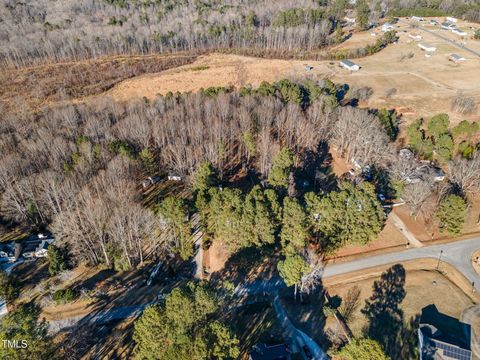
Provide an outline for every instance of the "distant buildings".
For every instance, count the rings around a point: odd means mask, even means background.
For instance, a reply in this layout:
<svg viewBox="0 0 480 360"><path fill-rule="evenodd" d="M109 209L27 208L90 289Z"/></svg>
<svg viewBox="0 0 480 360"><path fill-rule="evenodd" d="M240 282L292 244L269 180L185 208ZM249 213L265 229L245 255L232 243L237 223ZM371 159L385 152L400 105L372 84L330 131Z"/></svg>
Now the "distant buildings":
<svg viewBox="0 0 480 360"><path fill-rule="evenodd" d="M172 173L168 174L168 180L171 181L182 181L182 176L179 174L175 173Z"/></svg>
<svg viewBox="0 0 480 360"><path fill-rule="evenodd" d="M19 258L18 254L26 259L46 257L49 245L55 242L55 238L51 235L45 235L40 233L40 234L30 236L29 238L20 242L15 243L16 250L15 251L16 258Z"/></svg>
<svg viewBox="0 0 480 360"><path fill-rule="evenodd" d="M348 70L352 71L356 71L360 70L360 66L356 64L349 60L344 59L346 60L340 60L340 66Z"/></svg>
<svg viewBox="0 0 480 360"><path fill-rule="evenodd" d="M390 23L386 22L388 23L383 24L381 29L383 32L387 32L394 29L394 26Z"/></svg>
<svg viewBox="0 0 480 360"><path fill-rule="evenodd" d="M154 185L160 182L161 179L160 176L151 176L149 177L143 181L142 182L142 187L145 188L150 187L148 186Z"/></svg>
<svg viewBox="0 0 480 360"><path fill-rule="evenodd" d="M450 60L456 63L461 62L467 60L464 57L457 54L452 54L449 56L449 60Z"/></svg>
<svg viewBox="0 0 480 360"><path fill-rule="evenodd" d="M420 21L418 22L424 21L424 18L422 17L417 16L413 16L410 18L414 21Z"/></svg>
<svg viewBox="0 0 480 360"><path fill-rule="evenodd" d="M438 359L447 360L472 360L472 353L470 349L471 339L471 330L470 325L465 324L454 318L438 312L437 308L432 304L422 309L418 333L419 343L420 360L434 360Z"/></svg>
<svg viewBox="0 0 480 360"><path fill-rule="evenodd" d="M418 46L421 49L428 52L434 52L436 51L436 47L433 46L425 43L419 43Z"/></svg>
<svg viewBox="0 0 480 360"><path fill-rule="evenodd" d="M468 34L468 33L464 31L457 28L453 29L452 28L452 33L456 34L460 36L467 36Z"/></svg>
<svg viewBox="0 0 480 360"><path fill-rule="evenodd" d="M417 34L409 34L408 36L412 39L416 41L418 41L422 40L422 36Z"/></svg>

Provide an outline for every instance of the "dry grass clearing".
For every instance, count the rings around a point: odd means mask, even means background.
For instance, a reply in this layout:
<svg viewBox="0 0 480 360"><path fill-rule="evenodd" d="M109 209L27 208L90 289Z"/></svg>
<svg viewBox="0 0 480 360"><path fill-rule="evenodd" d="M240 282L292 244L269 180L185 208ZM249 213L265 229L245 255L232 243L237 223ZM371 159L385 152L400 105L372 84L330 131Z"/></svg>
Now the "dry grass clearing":
<svg viewBox="0 0 480 360"><path fill-rule="evenodd" d="M404 320L408 322L411 318L420 313L422 308L431 304L435 304L439 311L452 317L459 318L463 310L473 304L471 299L459 288L455 284L438 272L425 270L414 270L407 271L405 288L406 292L406 296L401 305L401 307L404 312ZM361 335L363 327L367 324L367 320L361 312L366 300L372 295L372 288L373 282L379 278L376 276L357 281L347 282L336 285L332 285L327 288L331 296L337 295L342 298L345 298L349 290L355 286L360 289L359 305L355 311L350 324L352 332L356 335Z"/></svg>
<svg viewBox="0 0 480 360"><path fill-rule="evenodd" d="M306 76L317 78L329 77L338 83L346 83L355 88L369 86L374 90L374 94L363 106L397 108L407 119L444 112L449 113L454 121L474 119L480 115L480 108L476 113L465 116L451 111L451 103L460 91L475 98L480 104L480 89L477 85L480 81L480 59L430 34L422 32L423 41L436 46L437 50L432 57L425 57L425 53L418 48L417 43L408 37L409 32L419 32L410 28L405 24L399 24L397 29L400 39L397 44L388 47L375 55L355 60L363 69L352 74L338 67L337 62L325 61L273 60L226 54L212 54L201 56L192 64L171 69L155 74L149 74L123 81L106 94L117 100L125 100L142 97L153 98L159 94L165 95L169 91L189 92L212 86L241 86L247 84L257 86L263 81L274 81L283 78L302 78ZM363 46L372 42L370 32L354 34L345 44L354 43L354 47ZM452 52L465 56L467 60L460 65L454 64L447 59ZM480 46L480 40L469 40L469 47ZM313 70L307 72L304 68L305 64L313 66ZM397 90L394 95L388 94L391 89Z"/></svg>
<svg viewBox="0 0 480 360"><path fill-rule="evenodd" d="M121 56L112 56L82 61L73 61L33 66L17 69L10 69L0 72L0 104L8 108L14 107L17 111L39 110L46 105L51 105L57 102L70 99L75 99L98 94L106 91L120 81L146 73L154 73L178 66L193 62L197 56L191 54L175 54L177 55Z"/></svg>

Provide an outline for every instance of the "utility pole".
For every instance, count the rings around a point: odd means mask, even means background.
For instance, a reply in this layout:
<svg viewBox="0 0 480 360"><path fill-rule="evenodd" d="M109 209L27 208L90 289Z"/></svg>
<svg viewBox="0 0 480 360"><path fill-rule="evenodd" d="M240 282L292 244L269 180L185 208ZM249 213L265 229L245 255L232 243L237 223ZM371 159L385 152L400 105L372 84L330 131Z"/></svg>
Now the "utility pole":
<svg viewBox="0 0 480 360"><path fill-rule="evenodd" d="M441 250L440 253L438 260L438 262L436 268L437 272L439 269L440 265L443 252L443 250Z"/></svg>

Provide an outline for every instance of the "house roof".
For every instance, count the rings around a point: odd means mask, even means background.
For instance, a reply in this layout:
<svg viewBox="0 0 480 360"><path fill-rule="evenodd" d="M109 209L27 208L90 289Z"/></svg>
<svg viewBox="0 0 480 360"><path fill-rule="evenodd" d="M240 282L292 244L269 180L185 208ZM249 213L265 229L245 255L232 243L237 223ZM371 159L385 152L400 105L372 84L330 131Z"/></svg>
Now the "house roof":
<svg viewBox="0 0 480 360"><path fill-rule="evenodd" d="M437 310L436 306L432 304L423 308L420 320L420 335L423 339L421 352L425 359L431 359L437 353L441 354L448 359L463 360L471 360L470 342L471 332L470 325L462 323L457 319L441 313Z"/></svg>
<svg viewBox="0 0 480 360"><path fill-rule="evenodd" d="M451 54L451 58L453 58L455 60L462 60L466 59L464 57L457 54Z"/></svg>
<svg viewBox="0 0 480 360"><path fill-rule="evenodd" d="M285 344L271 345L270 346L263 343L255 345L250 353L250 358L253 360L274 360L289 359L290 354L286 345Z"/></svg>
<svg viewBox="0 0 480 360"><path fill-rule="evenodd" d="M345 59L340 61L342 62L341 63L347 66L351 67L356 66L356 64L349 60Z"/></svg>
<svg viewBox="0 0 480 360"><path fill-rule="evenodd" d="M420 43L417 45L423 48L435 48L434 46L424 43Z"/></svg>

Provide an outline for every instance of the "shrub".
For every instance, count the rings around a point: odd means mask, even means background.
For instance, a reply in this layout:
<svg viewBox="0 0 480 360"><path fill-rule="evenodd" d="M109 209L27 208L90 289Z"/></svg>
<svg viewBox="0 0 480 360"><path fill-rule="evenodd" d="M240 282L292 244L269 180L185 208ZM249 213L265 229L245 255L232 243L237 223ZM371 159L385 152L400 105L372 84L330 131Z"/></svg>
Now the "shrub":
<svg viewBox="0 0 480 360"><path fill-rule="evenodd" d="M68 289L62 289L58 290L54 293L52 297L54 301L58 304L63 304L71 302L78 298L79 295L77 291L70 288L66 288Z"/></svg>
<svg viewBox="0 0 480 360"><path fill-rule="evenodd" d="M468 96L463 94L459 94L452 102L452 107L451 105L452 110L460 114L467 115L465 114L470 114L474 113L477 109L477 105L474 98Z"/></svg>

